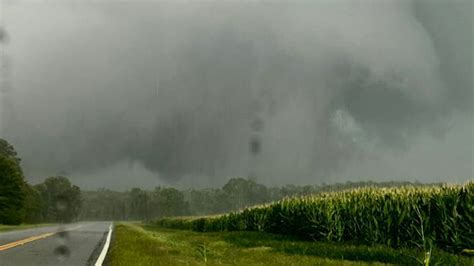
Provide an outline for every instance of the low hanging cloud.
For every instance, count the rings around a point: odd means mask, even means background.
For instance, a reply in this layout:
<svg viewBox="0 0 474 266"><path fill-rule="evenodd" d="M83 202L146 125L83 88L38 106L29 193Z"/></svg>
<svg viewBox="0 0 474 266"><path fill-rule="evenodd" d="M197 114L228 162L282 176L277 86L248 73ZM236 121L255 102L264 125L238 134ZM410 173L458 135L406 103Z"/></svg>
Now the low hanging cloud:
<svg viewBox="0 0 474 266"><path fill-rule="evenodd" d="M212 183L231 176L255 175L269 183L328 181L330 175L344 170L351 161L372 157L374 150L385 152L405 149L422 136L442 136L447 129L446 123L454 113L472 113L472 52L457 43L459 39L472 42L472 30L466 29L464 22L434 19L442 15L448 17L457 16L472 23L472 13L462 11L473 3L457 2L450 9L443 4L424 1L322 1L311 3L278 2L269 3L243 2L129 3L99 2L95 4L49 3L39 5L26 3L9 6L6 13L11 39L7 50L12 57L14 90L4 96L2 134L14 143L24 159L24 165L30 175L44 175L61 172L72 174L94 174L124 162L139 164L165 182L172 183L190 179L194 183ZM453 49L469 54L459 57ZM451 36L448 41L439 29Z"/></svg>

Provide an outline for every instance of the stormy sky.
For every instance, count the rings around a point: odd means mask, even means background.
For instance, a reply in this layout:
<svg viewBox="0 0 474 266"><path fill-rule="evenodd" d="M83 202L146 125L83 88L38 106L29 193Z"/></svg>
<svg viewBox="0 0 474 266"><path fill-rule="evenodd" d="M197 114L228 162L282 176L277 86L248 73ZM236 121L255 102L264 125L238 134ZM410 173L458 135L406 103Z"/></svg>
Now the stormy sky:
<svg viewBox="0 0 474 266"><path fill-rule="evenodd" d="M256 176L258 181L270 185L327 183L364 180L405 180L462 182L473 178L474 123L473 114L473 3L469 0L372 1L368 0L306 1L68 1L12 1L3 1L1 17L9 39L4 38L2 49L2 70L11 85L0 94L0 136L12 142L23 159L22 164L29 181L34 183L52 175L66 175L84 188L107 187L123 190L134 186L147 187L161 184L182 187L220 186L231 177Z"/></svg>

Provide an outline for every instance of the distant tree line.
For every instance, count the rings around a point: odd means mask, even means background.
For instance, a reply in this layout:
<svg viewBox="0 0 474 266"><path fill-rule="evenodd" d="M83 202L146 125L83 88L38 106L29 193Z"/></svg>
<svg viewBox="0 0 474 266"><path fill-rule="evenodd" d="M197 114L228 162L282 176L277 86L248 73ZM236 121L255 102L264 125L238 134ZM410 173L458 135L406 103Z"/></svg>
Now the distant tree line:
<svg viewBox="0 0 474 266"><path fill-rule="evenodd" d="M31 185L26 182L20 165L21 161L16 152L13 146L9 144L6 140L0 139L0 224L40 223L43 222L69 222L75 219L78 215L80 211L82 202L80 188L71 184L67 178L59 176L47 178L43 183L35 185Z"/></svg>
<svg viewBox="0 0 474 266"><path fill-rule="evenodd" d="M207 215L224 213L241 209L250 206L268 203L287 197L294 197L326 192L370 186L377 187L390 187L408 185L422 185L421 183L399 182L387 182L381 183L369 182L350 182L327 185L302 186L288 185L280 187L267 187L251 179L241 178L231 178L222 188L212 189L204 189L178 190L174 188L157 187L153 190L146 190L135 188L125 192L119 192L106 189L100 189L96 191L83 191L83 207L79 217L83 220L146 220L164 217L176 216Z"/></svg>
<svg viewBox="0 0 474 266"><path fill-rule="evenodd" d="M78 186L73 185L66 177L58 176L48 178L41 184L31 185L26 182L20 165L21 161L12 145L0 138L0 224L38 223L43 222L70 222L76 220L146 220L171 216L204 215L218 214L241 209L250 206L268 203L287 197L294 197L366 186L385 187L408 185L423 185L419 183L399 182L386 182L382 183L368 182L348 182L344 183L300 186L290 185L279 187L268 187L252 179L240 178L231 178L222 188L177 190L169 187L157 187L152 190L145 190L136 188L123 192L101 189L94 191L81 191Z"/></svg>
<svg viewBox="0 0 474 266"><path fill-rule="evenodd" d="M158 217L190 215L189 203L184 198L184 194L180 191L174 188L168 188L158 187L151 191L146 191L138 188L134 188L126 192L119 192L106 189L100 189L96 191L83 191L83 207L79 218L83 220L146 220Z"/></svg>

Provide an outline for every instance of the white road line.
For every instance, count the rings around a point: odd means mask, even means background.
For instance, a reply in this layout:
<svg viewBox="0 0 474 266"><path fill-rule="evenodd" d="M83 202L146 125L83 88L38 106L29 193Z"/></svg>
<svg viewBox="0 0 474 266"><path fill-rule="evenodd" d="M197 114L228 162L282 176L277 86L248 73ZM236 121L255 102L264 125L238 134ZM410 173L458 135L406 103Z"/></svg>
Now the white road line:
<svg viewBox="0 0 474 266"><path fill-rule="evenodd" d="M110 245L110 243L112 232L113 225L111 224L109 228L109 231L107 236L106 241L102 250L99 256L97 262L96 260L95 266L102 266L106 256L108 249Z"/></svg>

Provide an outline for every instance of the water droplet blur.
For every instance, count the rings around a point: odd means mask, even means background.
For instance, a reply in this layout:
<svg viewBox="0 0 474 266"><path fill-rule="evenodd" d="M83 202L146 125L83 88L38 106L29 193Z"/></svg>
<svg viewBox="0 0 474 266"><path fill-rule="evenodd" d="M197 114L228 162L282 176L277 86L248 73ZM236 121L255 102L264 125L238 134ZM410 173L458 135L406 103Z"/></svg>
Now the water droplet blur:
<svg viewBox="0 0 474 266"><path fill-rule="evenodd" d="M254 135L250 141L249 146L250 144L250 150L251 154L256 155L260 153L261 151L261 141L260 137Z"/></svg>
<svg viewBox="0 0 474 266"><path fill-rule="evenodd" d="M68 238L69 236L69 232L67 231L62 231L58 233L58 236L61 238Z"/></svg>
<svg viewBox="0 0 474 266"><path fill-rule="evenodd" d="M9 38L7 31L2 27L0 27L0 43L7 43L8 41L8 36Z"/></svg>
<svg viewBox="0 0 474 266"><path fill-rule="evenodd" d="M69 257L71 253L70 249L65 245L61 245L57 247L56 247L54 251L54 253L59 260L63 260Z"/></svg>

